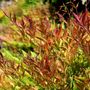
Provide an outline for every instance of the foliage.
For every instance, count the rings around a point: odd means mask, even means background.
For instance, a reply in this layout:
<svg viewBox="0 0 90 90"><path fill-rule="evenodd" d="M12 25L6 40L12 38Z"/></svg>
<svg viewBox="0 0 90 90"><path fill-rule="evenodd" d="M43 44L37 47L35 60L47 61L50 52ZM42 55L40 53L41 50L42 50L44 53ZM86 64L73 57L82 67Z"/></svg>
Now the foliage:
<svg viewBox="0 0 90 90"><path fill-rule="evenodd" d="M71 87L71 90L82 90L86 88L89 88L90 87L88 83L89 83L90 78L88 72L88 71L90 68L90 64L88 60L85 56L85 55L81 49L79 47L78 52L75 57L73 61L70 65L67 70L68 76L68 81L67 79L68 83L70 89Z"/></svg>
<svg viewBox="0 0 90 90"><path fill-rule="evenodd" d="M38 12L34 14L31 15L30 11L27 15L24 15L20 17L19 17L14 13L8 13L4 11L3 11L5 15L10 21L9 26L7 31L3 31L3 32L0 36L1 49L0 52L0 89L17 90L68 90L81 90L90 89L90 22L90 14L87 10L83 13L81 13L78 15L74 13L73 14L74 17L68 22L64 19L63 15L57 13L60 19L62 19L62 23L58 25L53 29L52 28L52 24L48 17L47 16L49 15L45 7L45 10L41 8L41 10L39 7L40 13L42 10L42 13L37 14Z"/></svg>
<svg viewBox="0 0 90 90"><path fill-rule="evenodd" d="M56 22L60 22L59 19L60 19L57 14L57 12L62 15L65 19L65 20L69 20L73 15L72 14L73 12L77 14L85 11L86 7L90 12L89 4L90 6L90 1L89 0L85 1L87 0L43 0L44 3L49 2L49 8L52 18L56 20Z"/></svg>

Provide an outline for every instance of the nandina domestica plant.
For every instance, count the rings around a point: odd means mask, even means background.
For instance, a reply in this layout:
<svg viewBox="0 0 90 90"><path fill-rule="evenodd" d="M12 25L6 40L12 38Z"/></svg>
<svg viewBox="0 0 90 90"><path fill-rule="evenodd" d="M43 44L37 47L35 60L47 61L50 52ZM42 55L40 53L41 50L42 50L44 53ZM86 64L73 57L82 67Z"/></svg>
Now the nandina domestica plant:
<svg viewBox="0 0 90 90"><path fill-rule="evenodd" d="M84 55L82 52L84 51L89 57L90 51L90 50L86 49L86 46L84 45L87 45L87 48L90 48L90 43L89 45L90 40L89 37L90 39L89 21L88 21L90 17L89 13L87 11L84 13L80 15L82 16L79 16L74 13L75 19L71 19L70 23L69 23L64 20L63 21L64 24L61 24L53 30L52 30L50 21L49 21L48 17L45 16L35 21L30 15L26 15L18 19L15 14L12 14L8 15L4 12L7 17L9 18L13 25L15 25L17 28L16 32L18 33L17 37L13 38L10 42L8 39L3 39L2 37L2 42L4 43L4 47L7 46L7 49L11 50L12 52L10 53L17 52L17 53L21 50L25 56L17 65L15 61L13 62L12 60L12 62L4 60L7 64L6 63L6 67L9 66L9 67L10 68L5 70L7 71L6 76L11 75L19 78L21 74L22 77L19 79L21 80L24 75L25 77L26 73L28 73L36 83L35 85L39 86L39 85L46 89L51 89L68 90L80 89L82 90L88 87L81 87L80 85L86 84L84 85L88 86L88 83L90 80L88 76L84 78L82 78L86 75L87 72L85 72L86 70L83 70L83 65L82 65L84 61L82 57L82 62L79 62L78 56L79 54L85 58L85 62L88 62L89 58L88 59L84 57ZM19 61L16 58L11 56L8 51L4 49L4 50L8 55L12 57L12 59ZM84 66L85 69L89 67L90 67L87 63ZM4 54L2 50L2 58L5 57L5 52ZM18 41L18 45L14 42L12 42L13 41ZM64 27L65 24L66 26L66 28L62 28ZM78 53L78 49L80 49L79 52ZM77 66L80 68L79 70L77 67ZM86 44L87 42L88 39L88 44ZM9 71L9 69L12 69L12 70ZM81 73L79 76L78 73ZM85 73L85 75L84 76L84 71ZM26 83L25 81L22 82ZM28 87L27 83L26 86ZM29 45L32 44L32 46ZM83 51L80 51L82 49ZM13 56L15 56L14 53ZM30 83L29 87L31 85ZM27 81L26 77L25 78ZM77 20L77 24L76 22ZM74 59L75 57L75 61ZM74 70L75 68L75 72Z"/></svg>

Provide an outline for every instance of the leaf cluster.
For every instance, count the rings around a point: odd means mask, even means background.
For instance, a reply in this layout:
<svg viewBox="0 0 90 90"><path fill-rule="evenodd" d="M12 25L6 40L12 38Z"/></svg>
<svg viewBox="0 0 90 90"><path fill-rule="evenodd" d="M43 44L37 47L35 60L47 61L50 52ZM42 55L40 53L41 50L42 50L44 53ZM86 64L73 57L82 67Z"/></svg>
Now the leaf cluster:
<svg viewBox="0 0 90 90"><path fill-rule="evenodd" d="M13 31L17 33L11 33L11 36L8 36L8 40L4 37L0 37L1 44L2 42L4 46L1 50L1 60L0 58L1 67L4 73L5 74L2 74L7 76L5 79L6 81L8 76L11 82L7 81L7 85L8 84L14 88L21 88L19 89L26 88L24 89L30 88L30 89L36 86L38 86L35 88L40 88L49 90L53 89L66 90L80 90L89 89L90 85L89 86L90 78L90 14L88 11L84 11L86 12L79 15L73 13L74 17L73 19L70 19L70 23L69 23L64 19L62 15L58 14L60 18L61 17L62 17L63 23L61 24L53 30L52 31L51 24L48 17L44 16L43 17L38 19L39 20L35 20L29 15L25 15L21 18L17 18L15 14L11 14L11 12L8 16L4 11L4 14L10 19L11 23L17 27L17 29ZM11 39L14 34L18 37ZM16 56L20 58L17 60ZM27 48L31 48L30 50ZM21 55L22 58L19 57ZM4 86L5 82L3 82ZM16 62L21 61L18 63ZM22 53L19 52L21 51Z"/></svg>

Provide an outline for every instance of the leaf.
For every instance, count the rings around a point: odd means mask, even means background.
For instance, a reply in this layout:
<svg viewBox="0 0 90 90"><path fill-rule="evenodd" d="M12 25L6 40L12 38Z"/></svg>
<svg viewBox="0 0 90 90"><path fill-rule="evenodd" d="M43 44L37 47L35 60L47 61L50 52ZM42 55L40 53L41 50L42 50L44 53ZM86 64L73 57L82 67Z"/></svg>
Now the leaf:
<svg viewBox="0 0 90 90"><path fill-rule="evenodd" d="M15 63L20 63L22 61L20 59L16 57L8 50L4 48L1 50L2 55L7 59L13 61L17 62Z"/></svg>
<svg viewBox="0 0 90 90"><path fill-rule="evenodd" d="M17 48L21 48L22 50L23 47L28 48L26 47L30 47L34 48L36 46L32 43L31 43L19 42L21 41L17 42L19 41L10 41L5 45L12 46L13 46ZM4 37L0 37L2 40L3 38Z"/></svg>
<svg viewBox="0 0 90 90"><path fill-rule="evenodd" d="M0 10L0 20L3 16L4 18L4 14L2 10Z"/></svg>
<svg viewBox="0 0 90 90"><path fill-rule="evenodd" d="M21 77L21 82L24 84L30 86L28 85L35 86L35 84L32 78L31 77L23 76L25 77Z"/></svg>
<svg viewBox="0 0 90 90"><path fill-rule="evenodd" d="M23 50L22 51L23 57L27 57L27 53Z"/></svg>
<svg viewBox="0 0 90 90"><path fill-rule="evenodd" d="M61 29L55 29L54 34L55 32L55 38L56 36L59 40L60 39L62 32L62 27L59 28Z"/></svg>
<svg viewBox="0 0 90 90"><path fill-rule="evenodd" d="M87 0L81 0L83 5L84 5Z"/></svg>
<svg viewBox="0 0 90 90"><path fill-rule="evenodd" d="M37 55L36 53L31 51L31 57L35 58Z"/></svg>
<svg viewBox="0 0 90 90"><path fill-rule="evenodd" d="M15 24L16 22L16 15L14 13L13 16L11 19L12 19Z"/></svg>
<svg viewBox="0 0 90 90"><path fill-rule="evenodd" d="M79 17L79 16L74 13L73 14L78 23L82 26L83 26L83 25Z"/></svg>
<svg viewBox="0 0 90 90"><path fill-rule="evenodd" d="M20 23L23 28L25 28L25 24L23 18Z"/></svg>
<svg viewBox="0 0 90 90"><path fill-rule="evenodd" d="M87 19L88 14L87 9L81 16L82 21L84 25L87 24L88 18Z"/></svg>
<svg viewBox="0 0 90 90"><path fill-rule="evenodd" d="M73 90L79 90L76 85L75 80L73 83Z"/></svg>

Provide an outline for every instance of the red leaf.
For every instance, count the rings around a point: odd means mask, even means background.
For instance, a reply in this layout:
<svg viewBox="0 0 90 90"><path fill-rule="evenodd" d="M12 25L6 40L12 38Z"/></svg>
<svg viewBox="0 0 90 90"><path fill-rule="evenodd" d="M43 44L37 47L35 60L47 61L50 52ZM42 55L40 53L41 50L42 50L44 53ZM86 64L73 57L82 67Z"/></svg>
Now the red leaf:
<svg viewBox="0 0 90 90"><path fill-rule="evenodd" d="M23 18L20 23L23 28L25 28L25 24Z"/></svg>
<svg viewBox="0 0 90 90"><path fill-rule="evenodd" d="M14 13L12 19L15 24L16 22L16 15Z"/></svg>
<svg viewBox="0 0 90 90"><path fill-rule="evenodd" d="M80 25L80 26L84 26L83 25L79 17L79 16L74 13L73 14L74 16L77 21Z"/></svg>
<svg viewBox="0 0 90 90"><path fill-rule="evenodd" d="M87 21L87 17L88 13L86 10L86 12L82 14L82 21L84 25L85 25Z"/></svg>

